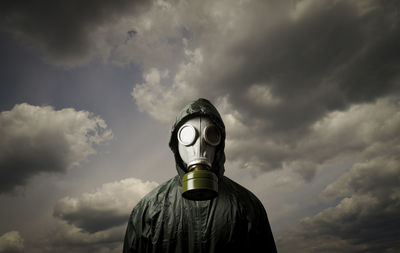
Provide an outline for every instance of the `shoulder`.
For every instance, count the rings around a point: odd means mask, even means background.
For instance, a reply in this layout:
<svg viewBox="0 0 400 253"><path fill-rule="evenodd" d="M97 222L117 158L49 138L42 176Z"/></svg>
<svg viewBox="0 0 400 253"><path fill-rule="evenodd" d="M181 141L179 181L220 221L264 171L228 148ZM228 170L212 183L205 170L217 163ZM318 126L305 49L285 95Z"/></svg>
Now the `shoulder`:
<svg viewBox="0 0 400 253"><path fill-rule="evenodd" d="M234 193L240 198L249 199L252 201L256 202L260 202L258 198L252 192L241 185L240 184L225 176L224 176L222 181L226 188L233 193Z"/></svg>
<svg viewBox="0 0 400 253"><path fill-rule="evenodd" d="M171 194L176 194L177 190L179 187L179 177L174 177L154 189L141 199L133 209L130 216L127 227L124 244L124 249L128 250L123 252L141 252L149 247L151 248L156 241L157 243L160 229L163 229L160 226L165 215L168 214L169 208L168 211L165 207L171 200Z"/></svg>
<svg viewBox="0 0 400 253"><path fill-rule="evenodd" d="M245 209L248 214L252 214L256 216L265 214L265 210L264 207L261 202L256 196L255 194L241 185L225 176L224 176L222 180L222 184L224 188L224 191L238 202L239 202L240 207L241 205Z"/></svg>
<svg viewBox="0 0 400 253"><path fill-rule="evenodd" d="M136 213L140 213L147 212L151 210L157 210L159 206L163 204L165 200L169 198L169 195L173 194L176 190L178 186L179 178L179 176L177 176L172 178L158 186L143 197L134 207L132 211L132 215Z"/></svg>
<svg viewBox="0 0 400 253"><path fill-rule="evenodd" d="M221 181L223 193L220 193L230 198L231 202L236 204L236 208L240 209L238 215L247 222L247 227L245 243L249 249L250 252L256 251L267 252L276 252L275 242L274 241L266 211L260 200L249 190L237 183L227 177L223 177Z"/></svg>

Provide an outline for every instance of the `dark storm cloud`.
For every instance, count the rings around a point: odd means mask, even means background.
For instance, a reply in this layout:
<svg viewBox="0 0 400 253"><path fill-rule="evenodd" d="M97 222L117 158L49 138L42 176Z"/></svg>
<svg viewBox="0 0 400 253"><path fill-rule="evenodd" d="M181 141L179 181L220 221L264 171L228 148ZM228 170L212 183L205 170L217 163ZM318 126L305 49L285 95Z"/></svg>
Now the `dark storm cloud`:
<svg viewBox="0 0 400 253"><path fill-rule="evenodd" d="M53 1L41 0L43 1L2 1L0 4L1 29L11 32L22 39L23 44L33 45L45 53L46 57L54 60L62 65L81 61L85 61L90 58L95 46L93 43L92 33L104 24L108 22L112 22L126 14L133 15L141 11L145 8L150 5L151 1L133 1L129 0L105 1ZM29 42L23 39L29 39Z"/></svg>
<svg viewBox="0 0 400 253"><path fill-rule="evenodd" d="M398 91L399 86L400 36L397 32L400 22L398 2L376 1L365 7L358 6L356 2L342 1L330 2L332 1L314 1L296 18L291 18L290 13L297 7L289 7L282 15L288 17L273 25L265 25L260 17L253 19L250 27L254 30L248 31L248 38L233 44L226 53L232 58L237 60L237 64L220 65L224 75L216 80L211 80L212 84L222 90L228 90L232 103L238 104L238 109L248 118L256 117L263 118L268 122L268 132L277 132L291 138L290 132L297 134L307 130L308 126L330 111L344 109L354 103L369 102L379 97ZM248 98L243 94L253 83L268 87L273 95L280 99L280 103L273 106L264 106L254 103L254 98ZM230 68L227 75L223 68Z"/></svg>
<svg viewBox="0 0 400 253"><path fill-rule="evenodd" d="M144 182L138 179L132 178L128 178L123 180L105 184L91 193L84 193L78 197L66 197L58 201L54 209L53 215L58 218L74 226L90 233L94 233L122 225L126 222L132 207L148 192L158 185L154 182Z"/></svg>
<svg viewBox="0 0 400 253"><path fill-rule="evenodd" d="M89 112L83 111L76 111L72 108L55 111L52 107L46 106L34 106L27 104L20 104L15 106L9 111L0 112L0 193L4 193L12 191L16 186L25 185L30 178L42 172L53 172L60 173L73 166L77 165L91 154L95 153L93 145L109 140L112 136L111 132L101 118L92 116Z"/></svg>
<svg viewBox="0 0 400 253"><path fill-rule="evenodd" d="M399 3L395 1L370 1L361 3L357 1L253 1L230 4L220 2L206 1L197 9L201 15L207 17L206 21L198 22L188 15L193 6L177 7L179 20L193 35L193 40L189 41L183 58L176 72L169 69L148 69L143 76L144 82L135 86L132 94L139 108L146 111L155 118L170 123L182 106L198 97L207 97L219 107L227 124L228 142L227 146L228 159L241 160L246 167L267 171L290 166L308 180L313 178L319 166L345 152L331 150L332 145L314 140L313 147L308 146L309 138L315 137L314 126L330 114L339 111L346 111L354 105L365 103L374 103L377 99L399 94L400 35L397 31L400 24ZM362 152L365 146L354 147L349 144L348 150ZM319 134L323 135L323 130L319 129ZM306 154L309 147L312 153ZM153 25L158 24L155 18Z"/></svg>
<svg viewBox="0 0 400 253"><path fill-rule="evenodd" d="M69 213L64 214L62 209L57 207L54 212L54 216L67 221L71 224L73 224L77 227L82 228L89 233L93 233L111 228L126 223L127 219L128 213L118 213L113 210L95 210L88 208L79 210L79 212Z"/></svg>
<svg viewBox="0 0 400 253"><path fill-rule="evenodd" d="M347 172L331 184L322 192L321 197L325 199L334 200L341 197L341 202L335 206L325 209L312 217L303 219L297 230L282 234L278 240L278 244L283 252L328 252L397 252L400 248L398 237L400 230L397 225L400 221L399 215L400 209L400 164L397 156L399 149L391 153L383 154L368 161L357 163Z"/></svg>
<svg viewBox="0 0 400 253"><path fill-rule="evenodd" d="M380 99L374 104L367 104L352 106L347 112L338 112L331 115L314 127L315 133L319 127L324 134L317 134L307 142L315 147L310 149L304 148L305 153L313 154L307 160L315 160L318 156L333 157L343 151L348 155L354 155L356 160L350 169L327 186L320 194L321 200L333 204L311 217L303 219L296 229L282 234L277 241L281 252L345 252L396 252L400 250L400 245L397 238L400 231L397 225L400 221L398 214L400 210L400 164L398 159L400 139L397 133L400 131L400 108L398 99Z"/></svg>
<svg viewBox="0 0 400 253"><path fill-rule="evenodd" d="M204 78L199 78L199 83L210 84L208 89L202 89L198 94L208 96L211 89L216 100L226 92L229 96L229 101L233 108L238 111L240 121L249 126L247 132L256 138L247 146L243 137L243 145L238 145L231 156L248 161L256 156L255 163L260 162L260 169L269 170L282 167L283 163L298 159L308 151L299 149L312 134L312 126L332 111L345 111L352 105L367 102L372 102L381 97L398 93L400 82L400 49L400 35L397 31L400 25L399 4L393 1L371 1L364 6L348 1L309 1L309 5L300 10L296 10L300 6L286 6L280 19L271 25L264 21L261 16L255 16L246 27L251 28L241 40L228 43L228 48L215 64L204 64ZM335 152L328 155L322 155L323 149L318 149L304 160L296 162L297 169L308 181L314 177L316 165L335 157ZM269 141L275 145L264 145ZM204 58L208 59L207 50ZM292 14L296 11L301 13Z"/></svg>
<svg viewBox="0 0 400 253"><path fill-rule="evenodd" d="M295 136L287 141L274 140L273 136L254 134L257 130L253 124L246 125L231 121L231 117L227 117L227 123L233 133L233 138L227 141L229 145L227 148L233 158L242 159L252 167L260 169L272 169L280 166L292 169L301 175L307 181L311 181L319 169L352 156L355 162L358 159L369 159L381 155L382 150L374 150L374 148L382 146L395 148L400 141L397 137L400 127L399 98L378 99L376 103L353 105L344 111L337 111L329 113L324 117L309 127L309 132L303 135Z"/></svg>

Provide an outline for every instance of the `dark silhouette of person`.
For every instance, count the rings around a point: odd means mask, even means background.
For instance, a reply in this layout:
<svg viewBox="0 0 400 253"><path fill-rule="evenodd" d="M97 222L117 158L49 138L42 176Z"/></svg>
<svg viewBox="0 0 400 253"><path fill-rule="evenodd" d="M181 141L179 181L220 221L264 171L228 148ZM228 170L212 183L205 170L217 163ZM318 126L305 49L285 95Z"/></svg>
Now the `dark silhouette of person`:
<svg viewBox="0 0 400 253"><path fill-rule="evenodd" d="M172 129L169 145L175 158L178 175L159 186L148 194L134 207L128 222L124 243L123 252L186 252L190 253L205 252L276 252L276 247L266 212L262 204L254 194L237 183L224 176L225 152L225 126L217 110L208 100L200 98L186 106L179 114Z"/></svg>

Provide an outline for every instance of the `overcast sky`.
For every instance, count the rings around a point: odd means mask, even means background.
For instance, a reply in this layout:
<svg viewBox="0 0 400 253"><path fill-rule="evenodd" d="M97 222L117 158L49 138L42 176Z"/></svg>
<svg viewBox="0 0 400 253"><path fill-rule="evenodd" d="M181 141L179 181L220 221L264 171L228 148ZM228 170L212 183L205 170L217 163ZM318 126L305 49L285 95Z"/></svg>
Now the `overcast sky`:
<svg viewBox="0 0 400 253"><path fill-rule="evenodd" d="M168 147L169 134L176 115L184 105L200 97L208 98L221 113L227 129L225 175L254 192L266 207L279 252L400 252L399 234L400 214L400 7L399 1L332 1L328 0L242 1L135 1L129 0L107 1L9 1L0 2L0 252L120 252L127 220L133 207L148 191L177 174L172 153Z"/></svg>

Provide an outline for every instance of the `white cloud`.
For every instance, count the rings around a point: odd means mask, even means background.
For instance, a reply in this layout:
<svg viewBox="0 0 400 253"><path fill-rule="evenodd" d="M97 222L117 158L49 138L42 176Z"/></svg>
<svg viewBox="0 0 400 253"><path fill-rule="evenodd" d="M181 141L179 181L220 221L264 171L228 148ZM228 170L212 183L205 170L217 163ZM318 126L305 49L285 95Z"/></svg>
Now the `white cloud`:
<svg viewBox="0 0 400 253"><path fill-rule="evenodd" d="M5 253L14 253L23 252L24 250L24 241L19 232L17 231L9 231L0 236L0 252Z"/></svg>
<svg viewBox="0 0 400 253"><path fill-rule="evenodd" d="M154 118L162 122L172 124L178 112L185 104L185 102L190 101L198 97L198 89L191 85L191 80L197 78L201 75L199 67L202 63L202 54L200 50L193 50L195 51L186 50L185 53L187 62L179 65L178 70L173 77L169 77L169 71L163 71L153 68L143 75L144 83L138 84L133 88L132 95L140 110L145 111L151 115Z"/></svg>
<svg viewBox="0 0 400 253"><path fill-rule="evenodd" d="M53 214L58 220L54 227L46 233L37 245L40 249L37 252L109 252L121 252L124 235L129 216L132 209L139 201L144 196L158 185L156 182L144 181L134 178L128 178L121 180L104 184L91 192L87 192L75 197L65 197L59 200L55 206Z"/></svg>
<svg viewBox="0 0 400 253"><path fill-rule="evenodd" d="M104 184L92 192L84 193L77 197L64 197L58 201L54 208L54 216L67 222L85 231L93 233L121 225L126 223L130 212L139 200L158 185L156 182L144 181L134 178L129 178L118 181Z"/></svg>
<svg viewBox="0 0 400 253"><path fill-rule="evenodd" d="M119 226L100 231L93 233L87 233L72 225L69 225L63 222L59 222L50 230L42 236L40 240L34 245L38 248L33 248L33 252L56 252L65 253L72 252L81 253L90 252L113 253L122 252L123 241L126 225Z"/></svg>
<svg viewBox="0 0 400 253"><path fill-rule="evenodd" d="M77 111L71 108L56 110L49 106L35 106L24 103L16 105L9 111L4 111L0 113L0 134L2 137L0 140L0 163L1 183L0 192L6 192L11 190L18 185L24 185L29 178L41 172L62 172L71 167L79 165L82 161L86 160L89 155L96 154L95 145L108 141L112 138L112 131L107 126L104 120L86 111Z"/></svg>

